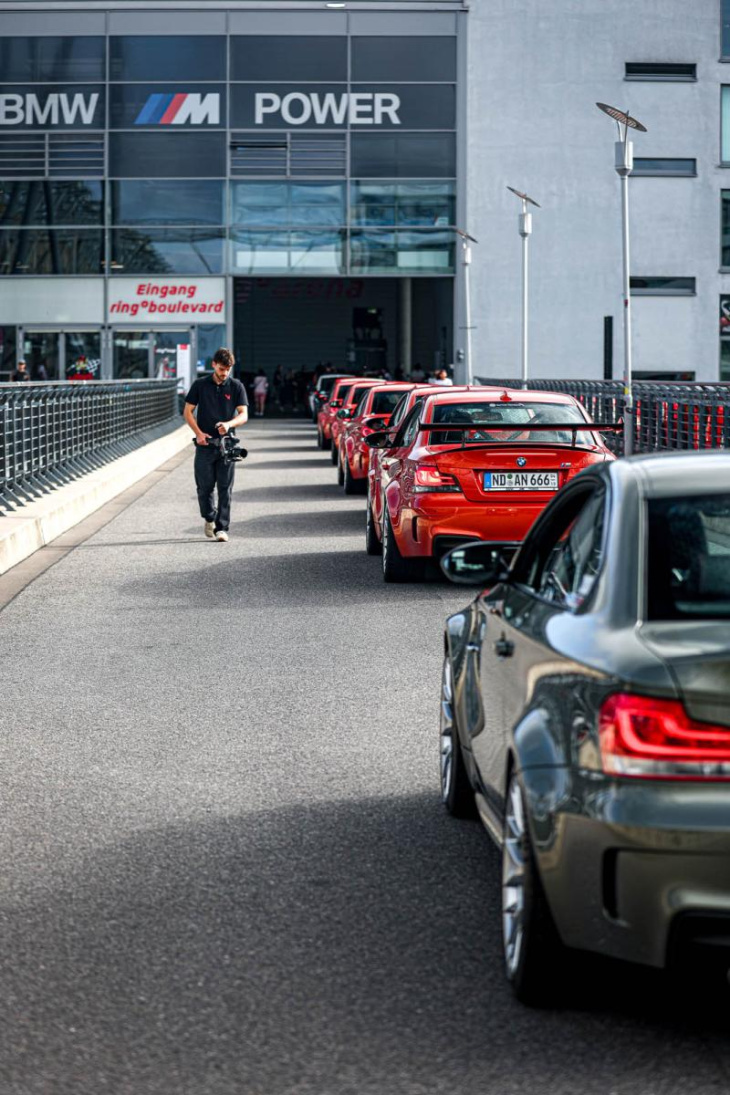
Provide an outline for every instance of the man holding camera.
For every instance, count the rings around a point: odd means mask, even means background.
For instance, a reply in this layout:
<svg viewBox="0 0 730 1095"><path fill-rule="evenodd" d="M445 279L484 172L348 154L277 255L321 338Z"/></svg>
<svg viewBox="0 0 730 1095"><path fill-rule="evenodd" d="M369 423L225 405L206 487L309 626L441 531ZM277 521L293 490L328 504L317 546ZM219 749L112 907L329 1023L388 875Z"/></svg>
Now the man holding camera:
<svg viewBox="0 0 730 1095"><path fill-rule="evenodd" d="M246 423L248 418L248 399L244 385L231 375L235 361L233 353L225 348L219 348L214 355L212 362L213 374L194 380L185 400L184 419L195 434L195 479L201 515L205 521L204 530L208 538L224 542L228 541L232 490L234 478L234 463L226 459L222 438L231 430ZM214 499L217 487L217 507Z"/></svg>

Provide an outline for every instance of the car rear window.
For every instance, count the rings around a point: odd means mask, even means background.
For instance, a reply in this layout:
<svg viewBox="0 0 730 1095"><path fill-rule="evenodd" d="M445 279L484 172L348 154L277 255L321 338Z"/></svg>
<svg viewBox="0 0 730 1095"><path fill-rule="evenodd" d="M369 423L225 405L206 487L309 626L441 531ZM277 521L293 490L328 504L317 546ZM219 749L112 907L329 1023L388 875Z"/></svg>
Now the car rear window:
<svg viewBox="0 0 730 1095"><path fill-rule="evenodd" d="M348 397L347 397L346 402L350 404L355 405L366 396L369 391L370 386L359 387L357 386L353 386Z"/></svg>
<svg viewBox="0 0 730 1095"><path fill-rule="evenodd" d="M319 381L319 391L323 393L330 393L334 385L337 378L333 376L322 376Z"/></svg>
<svg viewBox="0 0 730 1095"><path fill-rule="evenodd" d="M652 620L728 618L730 614L730 493L649 500L648 505L648 549L647 556L648 618Z"/></svg>
<svg viewBox="0 0 730 1095"><path fill-rule="evenodd" d="M343 403L347 401L351 390L353 386L352 384L348 385L344 385L338 389L336 398L337 398L343 401Z"/></svg>
<svg viewBox="0 0 730 1095"><path fill-rule="evenodd" d="M373 397L372 408L372 413L379 414L390 414L401 399L402 393L398 392L388 392L384 391L375 393Z"/></svg>
<svg viewBox="0 0 730 1095"><path fill-rule="evenodd" d="M578 407L568 404L486 401L438 404L434 407L433 422L456 424L481 423L480 427L463 433L456 431L433 432L432 444L492 443L499 444L509 440L535 444L556 443L571 444L572 434L568 431L522 431L513 429L521 424L543 425L585 422L585 418ZM592 446L595 442L590 432L583 430L576 440Z"/></svg>

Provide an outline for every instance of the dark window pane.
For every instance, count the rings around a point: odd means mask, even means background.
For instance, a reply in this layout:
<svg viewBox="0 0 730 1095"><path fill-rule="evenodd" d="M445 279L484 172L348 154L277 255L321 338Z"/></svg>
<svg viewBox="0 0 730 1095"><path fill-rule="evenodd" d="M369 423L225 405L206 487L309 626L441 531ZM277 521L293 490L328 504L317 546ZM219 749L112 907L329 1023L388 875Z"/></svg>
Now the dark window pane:
<svg viewBox="0 0 730 1095"><path fill-rule="evenodd" d="M150 84L113 85L110 90L110 128L152 127L163 131L171 125L176 129L193 126L197 129L225 126L225 85L195 84L185 82L165 86Z"/></svg>
<svg viewBox="0 0 730 1095"><path fill-rule="evenodd" d="M123 229L112 232L112 249L111 272L124 274L137 273L217 274L223 271L223 231L195 229Z"/></svg>
<svg viewBox="0 0 730 1095"><path fill-rule="evenodd" d="M0 181L0 225L103 225L103 183L94 181L62 182L40 181L29 182L11 181Z"/></svg>
<svg viewBox="0 0 730 1095"><path fill-rule="evenodd" d="M630 292L634 295L693 295L696 291L696 279L692 277L630 277Z"/></svg>
<svg viewBox="0 0 730 1095"><path fill-rule="evenodd" d="M104 127L104 87L100 85L79 85L22 86L17 84L0 86L0 131L16 133L19 129L47 129L60 130Z"/></svg>
<svg viewBox="0 0 730 1095"><path fill-rule="evenodd" d="M362 134L358 133L351 136L351 169L353 175L368 177L447 177L455 175L455 139L453 134L418 134L410 133Z"/></svg>
<svg viewBox="0 0 730 1095"><path fill-rule="evenodd" d="M211 177L224 177L226 172L226 139L224 133L181 133L177 134L143 132L139 133L112 133L109 138L110 175L118 178Z"/></svg>
<svg viewBox="0 0 730 1095"><path fill-rule="evenodd" d="M224 182L211 180L127 180L112 183L112 223L116 225L196 225L200 224L219 225L224 224L223 197Z"/></svg>
<svg viewBox="0 0 730 1095"><path fill-rule="evenodd" d="M454 81L456 77L456 39L452 37L423 36L419 37L352 37L352 80L403 81Z"/></svg>
<svg viewBox="0 0 730 1095"><path fill-rule="evenodd" d="M646 575L648 587L648 618L656 620L728 618L730 614L730 495L714 495L650 500L648 504L649 518L649 539Z"/></svg>
<svg viewBox="0 0 730 1095"><path fill-rule="evenodd" d="M54 230L38 229L0 230L0 274L97 274L103 271L103 233L99 231L67 228Z"/></svg>
<svg viewBox="0 0 730 1095"><path fill-rule="evenodd" d="M661 176L694 176L697 172L696 159L660 158L635 158L632 175Z"/></svg>
<svg viewBox="0 0 730 1095"><path fill-rule="evenodd" d="M375 414L390 414L401 399L401 392L378 392L373 397L371 412Z"/></svg>
<svg viewBox="0 0 730 1095"><path fill-rule="evenodd" d="M119 36L110 38L110 80L174 81L185 80L220 80L225 78L225 38L221 36Z"/></svg>
<svg viewBox="0 0 730 1095"><path fill-rule="evenodd" d="M730 267L730 191L724 190L722 193L722 226L721 265L724 267ZM726 325L730 335L730 320ZM729 298L722 298L726 300Z"/></svg>
<svg viewBox="0 0 730 1095"><path fill-rule="evenodd" d="M0 71L4 80L14 82L93 81L105 79L105 41L103 37L2 37L0 41Z"/></svg>
<svg viewBox="0 0 730 1095"><path fill-rule="evenodd" d="M657 80L696 80L696 64L692 63L626 63L625 68L626 79Z"/></svg>
<svg viewBox="0 0 730 1095"><path fill-rule="evenodd" d="M11 373L15 371L16 365L16 330L15 326L0 326L0 382L5 382L9 380Z"/></svg>
<svg viewBox="0 0 730 1095"><path fill-rule="evenodd" d="M721 39L721 57L730 57L730 0L722 0L722 16Z"/></svg>
<svg viewBox="0 0 730 1095"><path fill-rule="evenodd" d="M232 36L231 41L231 79L243 81L282 80L347 81L347 39L343 36Z"/></svg>

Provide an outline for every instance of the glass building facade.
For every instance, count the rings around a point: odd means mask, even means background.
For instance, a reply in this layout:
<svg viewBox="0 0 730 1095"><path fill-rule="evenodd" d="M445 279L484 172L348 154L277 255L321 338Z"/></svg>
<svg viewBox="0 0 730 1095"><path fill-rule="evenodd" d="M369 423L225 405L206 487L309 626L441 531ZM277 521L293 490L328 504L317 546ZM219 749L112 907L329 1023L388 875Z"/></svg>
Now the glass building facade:
<svg viewBox="0 0 730 1095"><path fill-rule="evenodd" d="M147 27L122 4L106 13L103 33L78 32L78 14L68 17L68 33L44 34L36 14L23 34L19 15L0 37L0 286L25 278L31 292L54 296L53 283L39 289L39 279L101 279L104 285L127 278L225 278L227 303L221 340L232 328L236 277L453 278L457 216L458 27L455 15L422 11L407 24L381 13L367 21L333 12L327 28L317 10L311 28L302 25L309 12L297 11L295 26L287 13L215 13L223 33L171 33L204 14L166 12L167 34L156 23L154 33L115 33L114 10L125 11L124 31ZM73 312L75 325L119 326L106 310L102 315ZM112 336L100 339L99 371L112 376ZM23 332L6 332L4 356L23 354ZM0 307L0 330L9 319Z"/></svg>

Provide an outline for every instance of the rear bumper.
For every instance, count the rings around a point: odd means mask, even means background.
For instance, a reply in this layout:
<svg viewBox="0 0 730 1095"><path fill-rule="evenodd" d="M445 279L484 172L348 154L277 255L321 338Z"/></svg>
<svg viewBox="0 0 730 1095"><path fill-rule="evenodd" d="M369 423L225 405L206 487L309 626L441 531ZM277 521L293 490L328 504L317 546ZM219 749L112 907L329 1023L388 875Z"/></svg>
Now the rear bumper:
<svg viewBox="0 0 730 1095"><path fill-rule="evenodd" d="M396 533L401 553L408 556L439 557L444 553L443 543L451 542L451 546L471 540L480 540L514 547L520 544L536 519L543 511L545 505L483 505L461 501L457 505L449 495L423 494L409 510L404 510Z"/></svg>
<svg viewBox="0 0 730 1095"><path fill-rule="evenodd" d="M727 821L730 790L673 784L647 788L644 781L601 781L600 791L594 780L583 788L578 777L574 784L570 812L558 812L548 819L545 814L545 769L539 779L534 773L523 773L532 815L533 841L545 891L561 938L568 945L656 967L664 967L684 957L688 949L714 935L716 947L730 940L730 826ZM556 778L565 794L567 769L555 770ZM537 787L541 803L534 801Z"/></svg>

